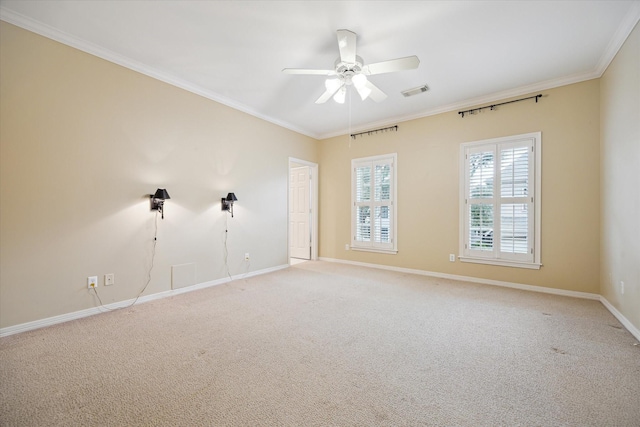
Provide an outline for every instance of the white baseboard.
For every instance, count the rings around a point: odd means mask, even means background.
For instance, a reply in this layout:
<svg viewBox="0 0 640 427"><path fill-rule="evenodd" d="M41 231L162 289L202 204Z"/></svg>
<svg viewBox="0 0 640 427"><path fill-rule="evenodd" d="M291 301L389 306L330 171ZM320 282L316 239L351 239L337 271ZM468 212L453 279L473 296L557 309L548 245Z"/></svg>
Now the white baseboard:
<svg viewBox="0 0 640 427"><path fill-rule="evenodd" d="M639 342L640 340L640 330L636 327L610 303L602 296L598 294L558 289L508 282L499 281L466 276L454 275L429 271L396 267L377 264L366 263L337 259L320 257L320 261L324 261L368 267L400 272L426 276L450 279L505 287L523 290L587 299L600 301L624 326Z"/></svg>
<svg viewBox="0 0 640 427"><path fill-rule="evenodd" d="M136 301L132 299L110 304L25 323L0 329L0 337L16 334L78 319L133 305L173 296L230 282L230 281L265 274L287 268L288 264L251 272L245 274L232 276L232 280L227 277L182 288L157 293L141 297ZM320 257L319 260L323 261L367 267L413 274L499 286L517 289L600 301L625 327L636 339L640 342L640 330L637 328L604 297L597 294L549 288L523 284L434 272L375 264Z"/></svg>
<svg viewBox="0 0 640 427"><path fill-rule="evenodd" d="M231 278L227 277L190 286L173 290L160 292L138 298L139 300L131 299L88 309L78 311L34 321L3 328L0 329L0 337L8 336L57 324L94 315L151 301L181 294L222 284L235 280L265 274L290 267L286 264L255 271L249 272L245 274L232 275Z"/></svg>
<svg viewBox="0 0 640 427"><path fill-rule="evenodd" d="M637 328L608 301L604 296L600 296L600 301L624 326L639 342L640 340L640 330Z"/></svg>
<svg viewBox="0 0 640 427"><path fill-rule="evenodd" d="M323 261L340 263L375 268L406 273L427 276L478 283L524 290L586 299L596 300L600 300L600 295L591 293L550 288L502 281L450 274L398 267L358 262L328 258L319 258Z"/></svg>

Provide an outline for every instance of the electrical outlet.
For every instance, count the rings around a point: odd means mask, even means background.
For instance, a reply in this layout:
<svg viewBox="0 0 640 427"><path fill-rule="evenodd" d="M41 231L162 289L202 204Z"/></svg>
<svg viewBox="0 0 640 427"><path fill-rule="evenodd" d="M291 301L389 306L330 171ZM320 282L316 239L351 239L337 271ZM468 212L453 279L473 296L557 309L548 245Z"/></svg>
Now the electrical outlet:
<svg viewBox="0 0 640 427"><path fill-rule="evenodd" d="M87 283L88 289L96 288L98 285L98 277L96 276L91 276L87 278Z"/></svg>
<svg viewBox="0 0 640 427"><path fill-rule="evenodd" d="M245 261L249 261L250 259L250 255L249 253L245 253Z"/></svg>
<svg viewBox="0 0 640 427"><path fill-rule="evenodd" d="M624 289L624 281L620 281L620 292L623 296L625 290Z"/></svg>
<svg viewBox="0 0 640 427"><path fill-rule="evenodd" d="M350 250L350 248L349 244L345 244L345 250L348 250L346 251Z"/></svg>
<svg viewBox="0 0 640 427"><path fill-rule="evenodd" d="M451 262L455 262L455 254L449 254L449 261Z"/></svg>
<svg viewBox="0 0 640 427"><path fill-rule="evenodd" d="M106 286L110 286L114 284L114 274L112 273L110 274L105 274L104 281L104 285Z"/></svg>

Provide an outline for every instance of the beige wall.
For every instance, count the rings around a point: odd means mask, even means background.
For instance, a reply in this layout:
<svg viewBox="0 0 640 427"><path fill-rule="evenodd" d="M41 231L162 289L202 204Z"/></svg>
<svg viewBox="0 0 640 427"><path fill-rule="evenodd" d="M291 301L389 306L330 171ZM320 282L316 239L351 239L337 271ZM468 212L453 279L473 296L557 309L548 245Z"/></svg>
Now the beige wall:
<svg viewBox="0 0 640 427"><path fill-rule="evenodd" d="M601 294L612 304L637 328L640 329L640 29L637 25L601 79L601 192L602 196L601 217ZM625 293L621 294L620 281L625 282Z"/></svg>
<svg viewBox="0 0 640 427"><path fill-rule="evenodd" d="M228 249L231 274L245 273L244 252L251 252L250 271L287 264L287 196L289 156L316 162L317 141L193 94L2 22L0 26L0 125L0 328L97 306L86 285L86 276L99 275L99 292L105 304L134 298L145 284L150 263L154 228L154 214L150 212L148 195L160 187L166 187L172 199L166 202L165 219L158 221L157 251L151 282L144 295L170 290L172 264L196 263L196 284L225 277L223 242L226 215L220 211L220 198L232 190L238 197L234 219L229 218ZM115 273L115 286L103 287L103 274Z"/></svg>
<svg viewBox="0 0 640 427"><path fill-rule="evenodd" d="M400 130L350 141L347 135L319 142L2 22L0 32L0 328L97 306L86 286L86 276L99 275L99 291L105 304L134 298L144 285L151 259L154 221L146 195L165 186L173 198L166 203L166 218L158 221L158 245L152 279L145 296L170 289L171 265L196 263L196 284L225 277L223 240L226 216L220 212L219 198L234 190L239 199L235 218L229 220L229 263L232 275L246 271L243 254L251 252L251 271L286 264L288 157L320 163L320 256L570 290L601 293L636 326L640 328L640 230L637 219L640 215L640 116L639 29L634 31L602 78L546 91L538 104L528 100L462 119L455 111L398 124ZM449 253L458 253L458 163L459 143L536 131L543 132L542 233L542 269L538 271L448 261ZM344 250L350 236L350 160L356 157L398 152L399 253L395 256ZM102 286L104 273L115 273L116 285ZM619 293L619 280L625 280L625 295Z"/></svg>
<svg viewBox="0 0 640 427"><path fill-rule="evenodd" d="M593 80L541 92L545 95L537 104L531 100L504 106L495 111L485 110L479 114L462 118L455 111L399 124L399 132L390 132L359 138L350 144L346 136L321 141L320 149L321 179L320 257L325 257L540 286L593 293L599 293L599 80ZM536 131L542 131L542 239L541 254L543 266L540 270L532 270L448 261L450 253L458 254L459 218L459 143ZM348 251L344 249L350 237L350 160L356 157L398 152L398 254L394 255Z"/></svg>

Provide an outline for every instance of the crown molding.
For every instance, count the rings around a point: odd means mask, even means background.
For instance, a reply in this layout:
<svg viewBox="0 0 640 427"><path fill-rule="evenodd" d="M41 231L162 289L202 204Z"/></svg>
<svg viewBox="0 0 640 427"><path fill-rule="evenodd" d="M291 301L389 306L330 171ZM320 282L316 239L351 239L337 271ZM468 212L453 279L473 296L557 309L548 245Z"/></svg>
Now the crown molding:
<svg viewBox="0 0 640 427"><path fill-rule="evenodd" d="M227 106L284 128L317 139L318 135L311 133L292 124L262 114L249 107L209 90L168 73L159 70L94 44L35 20L0 6L0 20L15 25L24 29L108 61L148 76L155 79Z"/></svg>
<svg viewBox="0 0 640 427"><path fill-rule="evenodd" d="M640 20L640 1L635 0L629 10L596 66L592 71L539 82L466 100L426 110L420 113L412 115L398 116L378 122L369 123L362 127L334 132L320 135L320 139L326 139L377 127L382 127L435 115L473 107L483 104L487 104L513 97L521 96L558 87L582 82L601 77L608 67L615 56Z"/></svg>
<svg viewBox="0 0 640 427"><path fill-rule="evenodd" d="M474 98L463 100L459 102L426 110L417 114L411 115L398 116L380 121L366 124L364 127L351 129L351 133L354 133L377 127L382 127L440 114L478 106L481 104L488 104L514 97L525 95L585 81L601 77L595 70L587 73L582 73L544 81L516 88L493 93ZM348 130L340 131L321 135L319 139L326 139L347 134Z"/></svg>
<svg viewBox="0 0 640 427"><path fill-rule="evenodd" d="M602 76L621 47L640 20L640 1L633 1L624 19L609 43L595 68L589 72L553 79L490 94L426 110L417 114L393 117L380 121L368 123L360 127L323 134L314 133L284 121L259 113L252 108L168 73L156 69L96 45L0 6L0 19L30 31L127 68L227 106L297 133L319 140L345 135L350 132L358 132L375 127L381 127L472 107L486 103L490 103L509 98L598 78Z"/></svg>
<svg viewBox="0 0 640 427"><path fill-rule="evenodd" d="M594 71L601 77L604 73L624 43L639 21L640 19L640 1L635 0L632 4L629 10L601 57Z"/></svg>

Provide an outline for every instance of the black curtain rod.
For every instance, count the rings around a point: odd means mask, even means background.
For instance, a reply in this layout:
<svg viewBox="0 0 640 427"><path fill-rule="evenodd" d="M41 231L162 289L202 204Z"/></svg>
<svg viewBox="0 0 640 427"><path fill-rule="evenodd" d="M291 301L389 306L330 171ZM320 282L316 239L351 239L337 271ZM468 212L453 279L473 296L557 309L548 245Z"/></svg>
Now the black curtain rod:
<svg viewBox="0 0 640 427"><path fill-rule="evenodd" d="M397 131L398 127L397 125L389 127L383 128L352 134L350 134L351 139L356 139L357 136L367 135L369 136L376 133L380 132L393 131Z"/></svg>
<svg viewBox="0 0 640 427"><path fill-rule="evenodd" d="M535 99L536 104L540 98L544 95L539 94L538 95L530 97L505 102L482 107L458 112L464 119L465 114L474 114L484 109L489 109L494 110L495 107L508 104L527 100L536 98Z"/></svg>

